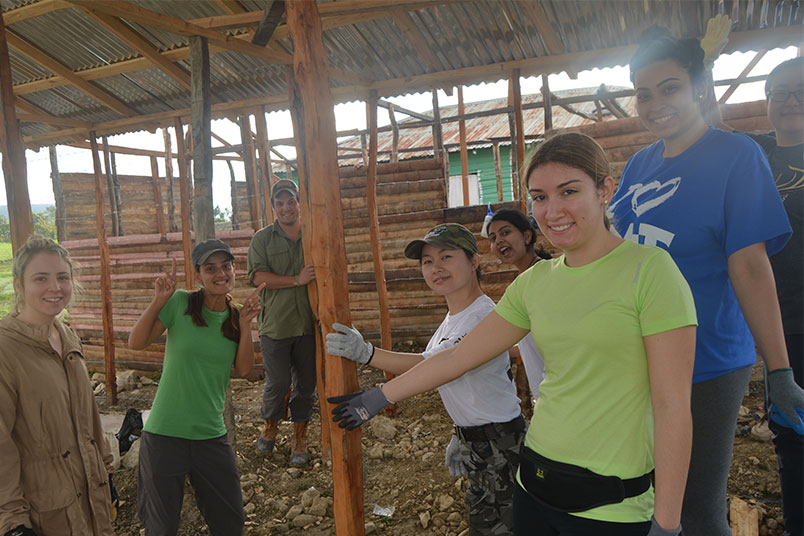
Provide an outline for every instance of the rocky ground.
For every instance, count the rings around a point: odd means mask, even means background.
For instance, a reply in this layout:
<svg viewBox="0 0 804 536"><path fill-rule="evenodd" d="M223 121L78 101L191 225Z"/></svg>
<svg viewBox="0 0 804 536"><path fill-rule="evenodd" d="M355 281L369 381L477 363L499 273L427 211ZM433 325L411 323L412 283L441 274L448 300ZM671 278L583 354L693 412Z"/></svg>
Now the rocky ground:
<svg viewBox="0 0 804 536"><path fill-rule="evenodd" d="M466 522L467 510L463 502L465 480L451 478L444 464L444 452L453 427L437 394L432 392L398 404L396 418L377 417L363 430L364 485L366 533L381 535L467 535L468 531ZM275 453L270 457L261 456L255 449L256 438L261 428L259 413L262 383L234 379L233 388L238 438L236 451L240 468L247 521L246 535L283 534L317 536L334 534L332 503L333 490L329 462L320 457L320 421L316 415L310 429L311 457L308 467L296 468L288 467L291 427L290 422L282 425ZM778 474L772 442L761 435L764 427L759 421L762 411L762 370L757 366L740 418L729 485L729 496L739 496L760 512L760 535L781 535L783 531ZM123 502L115 527L117 535L136 536L144 533L136 514L136 468L121 467L114 477ZM120 392L118 406L105 407L105 397L97 396L102 413L124 413L127 408L148 409L156 390L156 385L143 385L141 376L137 388ZM182 518L181 535L209 534L187 486ZM382 375L373 369L365 368L359 371L361 387L370 388L383 380Z"/></svg>

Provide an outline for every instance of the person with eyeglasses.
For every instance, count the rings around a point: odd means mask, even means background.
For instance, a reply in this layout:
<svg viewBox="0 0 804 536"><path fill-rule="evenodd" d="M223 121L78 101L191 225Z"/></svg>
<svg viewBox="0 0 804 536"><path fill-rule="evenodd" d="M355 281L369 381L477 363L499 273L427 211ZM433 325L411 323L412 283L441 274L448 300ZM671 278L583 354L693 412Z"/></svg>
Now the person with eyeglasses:
<svg viewBox="0 0 804 536"><path fill-rule="evenodd" d="M785 341L794 379L799 386L803 386L804 366L804 260L804 56L785 61L775 67L767 77L765 88L768 103L767 116L775 131L767 135L751 135L761 146L767 155L771 170L793 230L792 237L785 247L771 258L781 312ZM784 520L786 535L801 536L804 531L804 434L802 426L796 426L771 403L770 408L770 427L779 465Z"/></svg>

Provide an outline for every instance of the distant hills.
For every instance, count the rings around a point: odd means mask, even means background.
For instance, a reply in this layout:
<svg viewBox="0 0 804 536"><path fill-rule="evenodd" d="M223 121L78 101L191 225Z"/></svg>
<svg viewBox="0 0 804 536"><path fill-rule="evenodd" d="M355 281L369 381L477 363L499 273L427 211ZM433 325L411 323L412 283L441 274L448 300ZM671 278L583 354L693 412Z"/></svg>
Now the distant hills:
<svg viewBox="0 0 804 536"><path fill-rule="evenodd" d="M31 204L32 212L36 213L40 213L45 211L49 206L53 206L53 204ZM8 205L0 205L0 214L8 218Z"/></svg>

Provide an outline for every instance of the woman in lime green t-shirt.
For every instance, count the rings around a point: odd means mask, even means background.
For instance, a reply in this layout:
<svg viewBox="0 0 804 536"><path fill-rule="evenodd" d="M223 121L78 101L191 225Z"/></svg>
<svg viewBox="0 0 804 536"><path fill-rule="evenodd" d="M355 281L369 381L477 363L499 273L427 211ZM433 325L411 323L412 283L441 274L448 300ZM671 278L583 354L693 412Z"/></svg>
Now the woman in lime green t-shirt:
<svg viewBox="0 0 804 536"><path fill-rule="evenodd" d="M696 321L692 292L668 254L658 248L626 242L609 232L605 209L616 188L603 150L592 138L579 134L563 134L544 142L530 159L526 171L534 216L544 234L564 255L537 263L512 282L497 307L455 346L433 356L390 382L366 392L334 397L334 418L342 427L355 428L389 404L437 387L480 365L512 345L530 331L545 362L545 374L523 450L514 501L515 534L563 534L664 536L679 534L681 505L689 461L691 440L690 396Z"/></svg>
<svg viewBox="0 0 804 536"><path fill-rule="evenodd" d="M192 259L200 289L190 292L176 289L176 262L173 258L172 270L156 280L154 297L132 330L128 342L129 347L136 350L145 348L167 331L163 373L153 406L142 433L139 462L138 513L147 533L176 534L179 524L185 479L189 476L199 508L213 536L241 535L244 525L243 503L235 455L228 441L223 420L225 397L231 373L243 377L251 371L254 361L250 324L260 310L258 295L264 284L251 293L241 310L234 305L230 294L235 284L234 257L228 245L215 239L201 242L193 248Z"/></svg>

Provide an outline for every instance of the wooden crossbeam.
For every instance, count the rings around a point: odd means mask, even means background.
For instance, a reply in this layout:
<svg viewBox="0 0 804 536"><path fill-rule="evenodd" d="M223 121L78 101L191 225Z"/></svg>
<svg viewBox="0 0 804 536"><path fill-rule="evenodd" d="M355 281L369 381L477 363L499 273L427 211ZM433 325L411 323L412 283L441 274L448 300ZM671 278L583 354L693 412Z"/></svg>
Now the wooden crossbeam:
<svg viewBox="0 0 804 536"><path fill-rule="evenodd" d="M532 1L525 1L517 3L525 10L531 21L535 26L546 48L551 55L562 54L566 52L564 45L555 29L549 20L540 2Z"/></svg>
<svg viewBox="0 0 804 536"><path fill-rule="evenodd" d="M186 36L199 36L207 38L209 42L231 51L241 53L275 63L282 64L288 64L292 62L292 57L288 54L271 49L258 46L250 43L191 23L182 19L163 14L120 0L106 0L99 2L92 0L68 0L72 3L84 9L113 16L123 16L127 20Z"/></svg>
<svg viewBox="0 0 804 536"><path fill-rule="evenodd" d="M378 98L378 106L388 109L392 105L394 106L394 110L414 118L419 119L423 121L433 121L433 117L428 115L417 112L404 108L400 106Z"/></svg>
<svg viewBox="0 0 804 536"><path fill-rule="evenodd" d="M186 89L191 89L190 73L181 66L162 55L157 48L141 35L121 20L106 14L93 11L80 7L87 15L117 37L175 80Z"/></svg>
<svg viewBox="0 0 804 536"><path fill-rule="evenodd" d="M738 79L746 77L757 64L765 55L767 53L767 49L762 49L757 52L748 64L739 75ZM740 83L736 82L728 87L722 96L718 100L718 104L725 104L727 101L740 85Z"/></svg>
<svg viewBox="0 0 804 536"><path fill-rule="evenodd" d="M83 127L88 129L92 126L91 122L74 119L57 117L45 114L29 113L21 113L17 115L17 119L21 121L41 123L56 126Z"/></svg>
<svg viewBox="0 0 804 536"><path fill-rule="evenodd" d="M407 13L402 10L397 9L392 12L392 17L395 23L400 29L419 57L428 67L432 71L438 71L442 69L441 64L435 56L420 32L412 23Z"/></svg>
<svg viewBox="0 0 804 536"><path fill-rule="evenodd" d="M251 40L252 43L261 46L265 46L271 39L276 29L283 17L285 9L285 0L271 0L265 9L263 16Z"/></svg>
<svg viewBox="0 0 804 536"><path fill-rule="evenodd" d="M7 39L9 46L50 71L60 76L73 85L99 102L123 116L136 116L136 111L131 108L110 93L77 75L71 69L54 58L35 45L18 36L10 31L7 31Z"/></svg>
<svg viewBox="0 0 804 536"><path fill-rule="evenodd" d="M38 2L12 9L4 13L4 19L7 26L26 20L40 16L50 12L62 9L69 8L70 4L64 0L41 0Z"/></svg>

